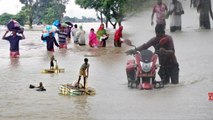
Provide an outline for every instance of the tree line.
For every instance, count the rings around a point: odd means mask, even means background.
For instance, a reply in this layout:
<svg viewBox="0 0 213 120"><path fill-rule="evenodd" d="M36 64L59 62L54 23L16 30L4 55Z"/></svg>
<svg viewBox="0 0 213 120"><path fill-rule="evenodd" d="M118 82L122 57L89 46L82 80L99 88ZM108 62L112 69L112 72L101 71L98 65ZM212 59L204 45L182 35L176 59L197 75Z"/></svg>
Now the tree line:
<svg viewBox="0 0 213 120"><path fill-rule="evenodd" d="M0 25L6 25L9 21L10 20L12 19L17 20L23 27L26 24L30 24L26 21L28 21L26 15L25 15L21 13L14 15L6 13L2 13L4 14L0 15ZM85 22L99 22L101 21L95 18L82 16L82 18L73 17L65 16L64 16L61 21L64 22L70 21L74 23ZM48 23L46 22L42 22L38 19L34 19L32 24L36 24L39 25L44 23ZM52 23L50 20L50 24L52 24L53 20Z"/></svg>
<svg viewBox="0 0 213 120"><path fill-rule="evenodd" d="M97 22L100 21L95 18L82 16L82 18L73 17L65 16L64 18L63 16L62 22L70 21L75 23L80 22Z"/></svg>
<svg viewBox="0 0 213 120"><path fill-rule="evenodd" d="M125 17L130 16L136 13L141 10L144 2L147 1L147 0L75 0L75 3L79 5L80 5L81 8L88 9L93 9L97 12L97 16L101 21L103 23L105 17L105 22L107 28L109 22L115 29L117 24L121 25L121 23L124 19ZM151 0L148 0L149 1Z"/></svg>
<svg viewBox="0 0 213 120"><path fill-rule="evenodd" d="M66 8L66 4L68 4L69 0L20 0L18 1L24 5L19 13L15 15L10 15L12 14L5 13L0 16L0 24L4 24L8 22L11 18L15 19L20 22L21 25L28 24L32 29L32 25L35 21L39 23L51 24L54 20L59 19L57 20L62 20Z"/></svg>
<svg viewBox="0 0 213 120"><path fill-rule="evenodd" d="M87 18L83 16L81 20L75 17L71 18L67 16L64 17L66 6L68 4L69 0L18 0L24 5L22 8L20 12L15 15L13 15L5 13L0 16L0 24L4 24L8 22L11 18L15 19L20 22L21 25L28 24L31 28L33 23L40 23L51 24L54 20L59 19L57 20L63 21L68 20L72 22L80 22L87 21L92 22L96 21L92 18ZM107 28L109 23L110 23L115 29L117 24L121 25L122 21L127 17L133 15L142 9L143 3L146 1L151 1L149 0L75 0L75 4L79 5L81 8L88 9L93 9L95 10L97 14L97 18L102 22L100 23L105 23Z"/></svg>

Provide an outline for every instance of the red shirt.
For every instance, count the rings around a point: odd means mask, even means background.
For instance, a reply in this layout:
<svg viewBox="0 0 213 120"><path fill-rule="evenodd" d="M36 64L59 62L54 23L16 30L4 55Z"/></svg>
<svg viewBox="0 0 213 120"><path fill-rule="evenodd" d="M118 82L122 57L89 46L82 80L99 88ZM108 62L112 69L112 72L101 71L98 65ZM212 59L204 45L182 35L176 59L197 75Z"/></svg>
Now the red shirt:
<svg viewBox="0 0 213 120"><path fill-rule="evenodd" d="M122 36L122 31L123 30L120 29L116 30L114 37L114 41L119 41Z"/></svg>

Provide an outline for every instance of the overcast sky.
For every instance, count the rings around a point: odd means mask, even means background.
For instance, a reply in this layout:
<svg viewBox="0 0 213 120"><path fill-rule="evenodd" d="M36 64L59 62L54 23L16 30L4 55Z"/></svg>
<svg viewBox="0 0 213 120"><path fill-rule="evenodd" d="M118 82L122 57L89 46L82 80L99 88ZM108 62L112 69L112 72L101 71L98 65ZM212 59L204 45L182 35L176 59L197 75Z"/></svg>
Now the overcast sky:
<svg viewBox="0 0 213 120"><path fill-rule="evenodd" d="M65 15L71 17L75 17L73 16L80 18L83 16L90 17L96 17L96 14L94 10L87 9L87 10L81 8L77 5L75 5L75 0L70 0L70 1L66 8L66 12ZM19 1L20 0L0 0L0 16L3 13L8 12L6 13L14 14L18 13L21 9L22 5Z"/></svg>

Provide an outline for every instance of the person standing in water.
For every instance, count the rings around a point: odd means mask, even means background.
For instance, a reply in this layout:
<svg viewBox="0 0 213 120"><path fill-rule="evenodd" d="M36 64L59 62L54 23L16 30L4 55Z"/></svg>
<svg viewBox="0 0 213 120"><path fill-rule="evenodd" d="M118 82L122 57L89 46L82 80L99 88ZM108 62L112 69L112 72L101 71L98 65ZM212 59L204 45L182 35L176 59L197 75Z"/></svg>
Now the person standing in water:
<svg viewBox="0 0 213 120"><path fill-rule="evenodd" d="M89 40L89 46L93 48L97 48L99 46L99 42L97 38L97 35L95 33L93 28L90 29Z"/></svg>
<svg viewBox="0 0 213 120"><path fill-rule="evenodd" d="M79 31L78 26L79 25L75 24L73 29L71 30L72 32L72 37L75 44L79 43L78 42L77 38L76 37L76 33Z"/></svg>
<svg viewBox="0 0 213 120"><path fill-rule="evenodd" d="M155 23L153 22L154 14L156 14L156 25L160 24L164 25L164 29L166 26L166 19L165 21L167 10L168 12L168 9L166 5L166 4L163 3L162 0L157 0L157 4L153 7L153 9L151 17L151 25L152 25Z"/></svg>
<svg viewBox="0 0 213 120"><path fill-rule="evenodd" d="M68 35L66 30L66 26L63 25L63 23L60 27L58 33L57 31L58 35L59 47L61 50L62 48L67 49L67 39Z"/></svg>
<svg viewBox="0 0 213 120"><path fill-rule="evenodd" d="M122 43L122 39L123 35L122 33L123 29L123 26L119 26L118 31L117 29L114 35L114 46L117 47L121 47Z"/></svg>
<svg viewBox="0 0 213 120"><path fill-rule="evenodd" d="M170 20L170 30L171 32L175 32L177 30L182 30L181 23L182 25L181 15L185 14L184 13L184 12L181 2L177 0L172 0L172 1L169 6L169 10L168 13L171 17L170 18L171 22Z"/></svg>
<svg viewBox="0 0 213 120"><path fill-rule="evenodd" d="M56 40L55 37L54 37L52 32L48 34L50 35L49 36L43 37L43 35L41 36L41 40L46 40L47 47L47 51L54 52L54 43L58 48L59 46L59 45Z"/></svg>
<svg viewBox="0 0 213 120"><path fill-rule="evenodd" d="M2 39L5 40L9 41L10 45L10 57L15 58L19 56L20 55L19 50L19 41L23 39L25 39L25 37L23 33L21 33L21 36L17 35L17 31L18 30L14 29L12 30L12 34L6 37L6 36L9 31L7 30L3 36Z"/></svg>
<svg viewBox="0 0 213 120"><path fill-rule="evenodd" d="M86 45L85 34L87 33L83 30L83 26L81 25L79 26L79 30L76 34L78 35L76 35L77 39L79 45L82 46Z"/></svg>
<svg viewBox="0 0 213 120"><path fill-rule="evenodd" d="M162 25L157 25L155 28L155 30L156 36L152 38L148 41L140 46L133 50L128 50L126 53L129 55L134 53L137 51L139 51L147 49L151 47L154 47L156 55L157 53L159 57L160 68L158 72L159 75L164 85L170 83L170 79L172 84L178 84L179 82L179 64L176 57L175 53L175 49L173 41L173 38L170 36L165 34L164 26Z"/></svg>
<svg viewBox="0 0 213 120"><path fill-rule="evenodd" d="M83 87L85 90L86 86L86 79L88 78L89 74L89 67L88 60L86 57L84 60L84 64L81 66L79 74L79 78L77 84L79 86L81 78L81 76L83 76L84 82L84 87Z"/></svg>
<svg viewBox="0 0 213 120"><path fill-rule="evenodd" d="M209 29L211 29L210 20L209 14L210 14L212 19L213 19L213 14L211 6L211 0L200 0L199 5L198 3L197 11L200 12L200 28Z"/></svg>
<svg viewBox="0 0 213 120"><path fill-rule="evenodd" d="M199 0L191 0L190 5L190 7L194 6L192 7L197 8L198 4L199 4Z"/></svg>
<svg viewBox="0 0 213 120"><path fill-rule="evenodd" d="M68 37L67 38L67 42L70 43L71 41L71 30L73 26L71 23L67 28L66 26L66 30Z"/></svg>
<svg viewBox="0 0 213 120"><path fill-rule="evenodd" d="M109 35L107 34L105 29L104 28L104 24L101 24L98 30L97 29L97 33L96 33L98 38L100 42L100 47L106 47L106 40L107 40Z"/></svg>
<svg viewBox="0 0 213 120"><path fill-rule="evenodd" d="M55 55L52 55L50 61L50 68L51 70L55 69L54 62L54 61L57 62L57 61L54 56Z"/></svg>

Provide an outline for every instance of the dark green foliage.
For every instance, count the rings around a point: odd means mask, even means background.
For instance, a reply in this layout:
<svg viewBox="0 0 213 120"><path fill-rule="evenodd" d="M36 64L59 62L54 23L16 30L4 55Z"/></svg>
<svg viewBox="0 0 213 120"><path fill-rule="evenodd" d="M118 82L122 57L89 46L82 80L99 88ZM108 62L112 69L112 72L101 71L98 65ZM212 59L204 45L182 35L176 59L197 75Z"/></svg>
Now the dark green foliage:
<svg viewBox="0 0 213 120"><path fill-rule="evenodd" d="M88 9L95 9L97 13L97 17L101 19L102 23L103 21L103 16L101 15L104 15L106 19L106 23L110 22L114 27L115 28L117 23L120 25L124 17L128 16L128 15L136 13L139 9L141 9L143 4L145 0L75 0L75 3L79 5L81 8ZM115 23L112 22L112 19L115 20Z"/></svg>
<svg viewBox="0 0 213 120"><path fill-rule="evenodd" d="M28 11L27 9L22 9L24 10L21 10L18 14L14 16L14 19L18 21L20 24L20 25L24 26L28 19L27 15Z"/></svg>
<svg viewBox="0 0 213 120"><path fill-rule="evenodd" d="M25 5L23 9L28 11L26 15L28 19L29 24L32 28L33 21L35 20L39 23L44 23L49 24L53 22L53 21L57 19L60 20L63 18L63 13L64 15L66 7L65 5L70 1L68 0L19 0L21 3Z"/></svg>
<svg viewBox="0 0 213 120"><path fill-rule="evenodd" d="M14 15L6 13L5 13L1 15L0 16L0 25L6 25L13 17L14 19Z"/></svg>
<svg viewBox="0 0 213 120"><path fill-rule="evenodd" d="M14 15L6 13L5 13L1 15L0 16L0 25L5 25L12 19L14 19L19 22L22 26L26 23L28 18L27 17L27 12L29 11L25 10L22 9L18 14Z"/></svg>

